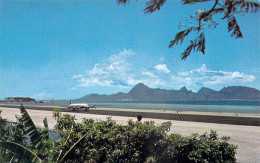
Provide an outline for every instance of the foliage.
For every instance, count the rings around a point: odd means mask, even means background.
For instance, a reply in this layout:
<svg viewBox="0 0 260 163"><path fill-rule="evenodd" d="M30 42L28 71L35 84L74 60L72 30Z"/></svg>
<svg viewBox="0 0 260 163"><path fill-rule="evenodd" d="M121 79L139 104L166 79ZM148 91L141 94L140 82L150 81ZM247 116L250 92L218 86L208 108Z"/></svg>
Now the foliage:
<svg viewBox="0 0 260 163"><path fill-rule="evenodd" d="M0 143L2 148L1 152L2 156L5 156L5 161L16 162L26 162L30 159L30 162L38 162L45 161L52 162L53 155L55 152L55 146L54 142L50 136L46 117L44 120L44 129L38 130L26 110L22 105L20 108L21 113L21 117L16 116L17 120L18 120L17 124L12 124L5 127L5 134Z"/></svg>
<svg viewBox="0 0 260 163"><path fill-rule="evenodd" d="M15 125L9 125L1 122L0 127L4 129L4 135L1 139L0 144L0 161L3 162L84 162L126 162L124 163L133 162L194 162L235 162L236 146L228 143L229 138L225 137L220 139L214 131L200 135L194 134L188 138L177 134L168 134L171 124L169 121L156 126L154 122L150 121L140 123L135 126L134 122L129 120L127 125L122 125L118 124L110 118L104 121L95 121L92 119L84 119L81 123L75 122L75 117L67 114L61 114L59 110L54 110L53 115L57 122L55 128L62 138L55 142L50 138L49 131L46 119L44 121L45 128L38 131L24 107L20 107L22 117L18 117L18 123Z"/></svg>
<svg viewBox="0 0 260 163"><path fill-rule="evenodd" d="M5 132L6 120L1 117L1 112L2 112L0 109L0 140L2 140L3 136L4 138Z"/></svg>
<svg viewBox="0 0 260 163"><path fill-rule="evenodd" d="M230 36L237 39L244 37L239 26L237 20L235 16L239 14L250 13L248 12L254 13L258 12L260 7L259 3L246 0L187 0L182 0L184 5L189 4L199 3L211 1L214 2L212 8L208 10L204 9L203 11L199 10L193 15L189 16L191 20L187 24L180 22L179 28L185 28L185 30L178 32L175 36L174 40L170 41L169 48L173 47L179 43L182 44L184 39L188 36L189 33L194 32L197 38L190 40L190 44L182 54L182 59L185 60L189 56L192 51L197 51L205 54L206 43L205 38L205 29L215 28L219 25L215 20L217 15L222 15L222 20L227 20L228 24L228 30L231 34ZM148 0L146 3L146 7L144 10L145 14L149 13L150 14L156 11L161 9L161 8L166 2L166 0ZM124 4L128 3L131 0L116 0L119 4L123 3ZM193 21L198 22L193 25Z"/></svg>
<svg viewBox="0 0 260 163"><path fill-rule="evenodd" d="M236 162L235 153L236 146L228 143L229 137L224 137L219 139L215 131L211 131L210 134L205 133L201 135L195 134L189 137L182 137L179 135L173 134L168 136L166 141L161 141L159 147L166 147L166 149L162 150L158 147L158 154L156 158L158 162Z"/></svg>
<svg viewBox="0 0 260 163"><path fill-rule="evenodd" d="M92 119L84 119L82 123L75 123L75 116L58 114L56 129L63 138L57 142L59 148L65 150L71 149L64 161L67 162L84 162L85 160L89 160L93 162L235 162L236 146L228 143L229 137L218 138L216 132L212 131L208 134L206 133L201 135L195 134L189 137L184 137L177 134L168 134L171 124L170 122L163 123L159 126L156 126L153 121L144 122L135 127L133 121L129 120L127 125L122 125L118 124L110 118L105 121L95 121ZM71 146L76 142L78 142L72 150Z"/></svg>

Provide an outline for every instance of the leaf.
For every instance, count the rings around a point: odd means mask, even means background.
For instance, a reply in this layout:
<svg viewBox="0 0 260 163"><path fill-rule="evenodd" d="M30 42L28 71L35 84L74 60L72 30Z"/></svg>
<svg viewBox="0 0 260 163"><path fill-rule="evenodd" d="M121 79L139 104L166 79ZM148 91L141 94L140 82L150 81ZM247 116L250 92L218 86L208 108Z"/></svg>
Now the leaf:
<svg viewBox="0 0 260 163"><path fill-rule="evenodd" d="M62 148L64 148L68 141L70 137L73 130L73 126L71 126L71 128L66 140L65 141L62 146ZM58 162L59 159L62 152L62 149L61 149L57 158L56 162Z"/></svg>
<svg viewBox="0 0 260 163"><path fill-rule="evenodd" d="M187 37L190 32L194 30L196 30L196 29L195 27L191 27L187 29L179 32L175 35L175 39L171 41L170 42L169 48L170 47L171 49L174 45L178 45L180 43L181 45L185 37Z"/></svg>
<svg viewBox="0 0 260 163"><path fill-rule="evenodd" d="M150 13L150 14L156 11L156 10L160 10L160 9L164 4L166 1L167 0L150 0L146 2L146 8L144 10L145 14Z"/></svg>
<svg viewBox="0 0 260 163"><path fill-rule="evenodd" d="M255 2L244 0L240 1L236 3L241 6L241 9L244 9L244 12L249 12L251 8L251 12L254 13L259 11L260 5L260 4L259 4Z"/></svg>
<svg viewBox="0 0 260 163"><path fill-rule="evenodd" d="M203 33L201 33L200 37L199 35L198 47L197 51L201 51L204 55L205 53L205 45L206 41L205 38L205 34Z"/></svg>
<svg viewBox="0 0 260 163"><path fill-rule="evenodd" d="M182 0L183 4L191 4L199 2L203 2L212 1L216 1L214 0Z"/></svg>
<svg viewBox="0 0 260 163"><path fill-rule="evenodd" d="M38 157L36 153L28 148L25 147L19 144L14 142L4 141L0 141L0 145L1 147L9 150L18 155L22 156L22 159L28 160L26 161L24 162L41 162L42 160Z"/></svg>
<svg viewBox="0 0 260 163"><path fill-rule="evenodd" d="M43 138L47 139L45 140L51 139L49 132L48 123L47 122L47 118L45 117L43 121L44 125L43 136Z"/></svg>
<svg viewBox="0 0 260 163"><path fill-rule="evenodd" d="M205 45L206 41L205 38L205 34L202 32L199 36L198 38L193 41L191 41L191 43L182 54L182 60L188 59L187 58L190 54L192 50L195 51L195 50L198 51L203 52L201 53L205 54Z"/></svg>
<svg viewBox="0 0 260 163"><path fill-rule="evenodd" d="M117 3L120 4L125 4L129 2L129 0L117 0Z"/></svg>
<svg viewBox="0 0 260 163"><path fill-rule="evenodd" d="M41 142L42 138L42 137L36 127L31 118L26 110L23 106L22 104L20 107L20 110L22 115L21 120L25 127L25 134L29 134L30 139L33 146L35 147Z"/></svg>
<svg viewBox="0 0 260 163"><path fill-rule="evenodd" d="M77 142L72 145L68 151L67 151L59 162L62 162L63 160L74 147L89 133L87 133L83 135Z"/></svg>
<svg viewBox="0 0 260 163"><path fill-rule="evenodd" d="M242 38L243 36L241 30L240 32L240 28L239 25L238 25L235 17L233 16L229 18L228 21L228 32L232 32L231 37L235 36L236 40L238 38Z"/></svg>

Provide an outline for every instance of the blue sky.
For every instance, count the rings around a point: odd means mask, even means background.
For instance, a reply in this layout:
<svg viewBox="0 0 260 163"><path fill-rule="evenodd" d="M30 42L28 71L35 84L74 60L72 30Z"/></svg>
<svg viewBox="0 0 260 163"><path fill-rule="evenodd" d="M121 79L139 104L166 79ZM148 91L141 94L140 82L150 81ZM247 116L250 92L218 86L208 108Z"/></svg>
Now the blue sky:
<svg viewBox="0 0 260 163"><path fill-rule="evenodd" d="M206 54L194 53L185 61L181 60L181 54L187 45L185 41L183 45L172 48L168 48L169 43L178 31L178 24L186 19L188 15L194 14L199 9L210 8L213 3L204 3L193 5L182 5L180 0L168 1L159 12L145 15L143 11L146 1L131 2L126 5L118 5L115 0L93 1L48 1L0 1L0 99L11 96L27 96L39 99L61 99L78 98L91 93L108 94L119 92L128 92L135 84L142 82L153 88L179 89L184 85L190 90L197 91L202 87L208 87L219 91L223 86L240 85L252 87L260 89L260 69L259 65L260 59L260 19L259 14L240 15L237 19L243 33L243 39L233 39L227 31L227 23L222 20L217 29L206 31Z"/></svg>

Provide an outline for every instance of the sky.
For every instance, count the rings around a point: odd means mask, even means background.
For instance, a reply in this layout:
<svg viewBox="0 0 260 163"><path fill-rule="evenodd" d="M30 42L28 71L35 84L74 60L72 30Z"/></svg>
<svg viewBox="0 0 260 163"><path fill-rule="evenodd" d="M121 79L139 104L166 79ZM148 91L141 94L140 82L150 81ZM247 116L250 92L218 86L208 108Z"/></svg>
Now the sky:
<svg viewBox="0 0 260 163"><path fill-rule="evenodd" d="M184 86L189 90L196 92L202 87L206 87L219 90L227 86L240 85L260 89L260 29L260 20L259 13L253 14L239 15L237 19L243 34L243 39L231 38L227 30L227 22L222 20L216 29L210 29L206 31L206 50L205 55L195 52L190 55L185 61L181 60L181 54L188 45L190 37L182 44L168 49L169 42L174 39L175 34L180 31L178 27L180 23L191 23L188 16L194 14L198 9L211 8L212 2L202 3L191 5L182 5L181 0L167 1L160 11L150 14L144 14L145 1L132 1L125 5L118 5L115 0L107 0L99 1L85 0L57 1L49 0L41 1L21 0L2 1L0 3L0 99L17 96L26 97L32 97L38 100L51 99L76 99L91 93L102 94L110 94L120 92L127 92L135 85L141 82L152 88L179 89Z"/></svg>

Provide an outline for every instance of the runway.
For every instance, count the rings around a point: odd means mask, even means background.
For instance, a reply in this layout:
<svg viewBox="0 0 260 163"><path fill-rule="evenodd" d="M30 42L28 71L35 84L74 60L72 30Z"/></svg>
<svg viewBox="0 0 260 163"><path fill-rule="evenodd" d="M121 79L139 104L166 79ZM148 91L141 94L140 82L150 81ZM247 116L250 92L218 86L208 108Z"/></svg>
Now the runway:
<svg viewBox="0 0 260 163"><path fill-rule="evenodd" d="M226 124L239 125L256 126L260 126L260 116L253 116L235 115L235 114L231 116L230 115L226 115L214 114L215 113L205 115L201 114L196 114L199 112L190 112L186 113L180 112L179 113L171 111L152 110L152 111L141 109L129 109L107 108L101 108L91 109L87 111L83 110L77 110L73 111L65 107L53 106L25 106L27 110L28 109L39 110L52 111L54 107L55 108L59 108L62 112L71 112L87 114L107 115L114 116L135 117L139 114L146 118L160 119L169 120L188 121L193 122L202 122L211 123ZM0 107L13 108L17 108L20 106L18 105L0 105Z"/></svg>

